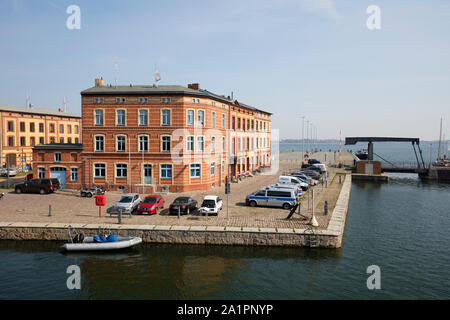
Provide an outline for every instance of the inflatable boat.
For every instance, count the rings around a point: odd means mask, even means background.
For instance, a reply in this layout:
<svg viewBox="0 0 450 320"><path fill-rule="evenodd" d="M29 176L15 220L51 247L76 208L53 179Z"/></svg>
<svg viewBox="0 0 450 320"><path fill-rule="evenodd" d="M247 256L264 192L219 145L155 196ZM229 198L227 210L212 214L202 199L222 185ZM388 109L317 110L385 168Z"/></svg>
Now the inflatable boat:
<svg viewBox="0 0 450 320"><path fill-rule="evenodd" d="M94 237L84 237L81 242L73 242L64 244L61 248L67 251L88 251L111 250L115 250L129 248L141 243L142 239L139 237L114 237L114 241L100 240L99 242L98 239L95 235Z"/></svg>

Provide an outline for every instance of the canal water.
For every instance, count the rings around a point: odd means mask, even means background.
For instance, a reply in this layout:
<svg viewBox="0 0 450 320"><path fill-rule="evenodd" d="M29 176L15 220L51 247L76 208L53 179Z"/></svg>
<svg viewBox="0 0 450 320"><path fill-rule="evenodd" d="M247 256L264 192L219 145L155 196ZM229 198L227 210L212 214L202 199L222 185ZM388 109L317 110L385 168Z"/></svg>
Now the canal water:
<svg viewBox="0 0 450 320"><path fill-rule="evenodd" d="M389 183L353 183L345 234L342 248L338 250L279 248L161 245L143 245L121 253L89 254L64 254L59 252L59 242L11 241L0 241L0 299L244 299L450 299L450 218L450 184L423 183L413 175L394 175ZM66 272L68 265L79 265L81 272L81 290L67 290L66 281L69 276ZM367 266L378 265L381 271L381 290L368 290L366 283L368 277Z"/></svg>

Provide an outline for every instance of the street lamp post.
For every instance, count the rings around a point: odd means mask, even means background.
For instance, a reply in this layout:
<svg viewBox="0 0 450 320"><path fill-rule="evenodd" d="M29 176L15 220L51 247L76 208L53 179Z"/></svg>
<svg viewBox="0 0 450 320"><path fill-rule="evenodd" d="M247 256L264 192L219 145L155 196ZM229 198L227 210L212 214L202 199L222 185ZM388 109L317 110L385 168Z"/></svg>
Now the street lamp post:
<svg viewBox="0 0 450 320"><path fill-rule="evenodd" d="M301 145L302 145L301 150L301 163L303 163L304 155L304 122L305 116L301 116L302 120L302 131L301 140L302 138Z"/></svg>

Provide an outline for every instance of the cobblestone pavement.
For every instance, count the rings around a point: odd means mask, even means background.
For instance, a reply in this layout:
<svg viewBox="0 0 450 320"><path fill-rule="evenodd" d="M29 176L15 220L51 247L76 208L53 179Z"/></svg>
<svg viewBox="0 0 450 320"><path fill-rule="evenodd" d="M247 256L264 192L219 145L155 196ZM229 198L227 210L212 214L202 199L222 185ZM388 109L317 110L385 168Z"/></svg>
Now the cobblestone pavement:
<svg viewBox="0 0 450 320"><path fill-rule="evenodd" d="M191 226L195 225L212 226L256 227L279 228L302 228L309 222L311 214L311 192L306 192L302 200L302 212L307 218L295 214L290 220L285 220L290 211L279 208L258 207L254 208L245 206L245 196L250 193L277 182L279 174L289 169L299 170L300 162L292 160L285 160L282 154L280 164L280 169L276 175L257 175L253 177L249 177L238 183L232 183L229 198L224 194L224 186L208 191L198 191L186 193L179 193L163 194L166 202L165 208L156 215L149 216L143 215L123 216L122 223L136 225L160 225L169 226L176 225ZM102 217L99 217L99 211L95 204L94 198L82 198L77 194L59 191L53 194L46 195L32 194L16 194L10 190L0 202L0 221L7 222L54 222L71 224L78 223L103 223L108 224L117 223L117 216L106 214L106 208L114 205L122 194L117 192L106 192L106 207L102 207ZM184 215L180 218L168 215L168 205L177 197L183 195L190 195L200 203L204 196L210 194L218 195L224 202L224 206L218 217L205 217L196 212L189 215ZM335 174L338 169L330 168L328 185L327 189L320 185L314 187L315 209L314 213L319 224L319 228L326 228L341 187ZM328 200L329 215L324 215L324 200ZM49 208L50 204L52 209L52 216L49 216ZM324 154L317 154L315 158L320 158Z"/></svg>

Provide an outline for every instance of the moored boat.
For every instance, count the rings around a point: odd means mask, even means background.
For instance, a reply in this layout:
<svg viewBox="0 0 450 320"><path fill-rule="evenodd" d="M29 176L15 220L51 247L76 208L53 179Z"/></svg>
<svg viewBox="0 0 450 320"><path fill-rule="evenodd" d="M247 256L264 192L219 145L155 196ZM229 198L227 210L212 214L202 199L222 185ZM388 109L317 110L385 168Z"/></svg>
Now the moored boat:
<svg viewBox="0 0 450 320"><path fill-rule="evenodd" d="M117 241L94 242L94 237L85 237L82 242L76 243L73 242L64 244L61 248L67 251L88 251L111 250L115 250L127 248L134 246L141 243L142 239L139 237L116 237Z"/></svg>

